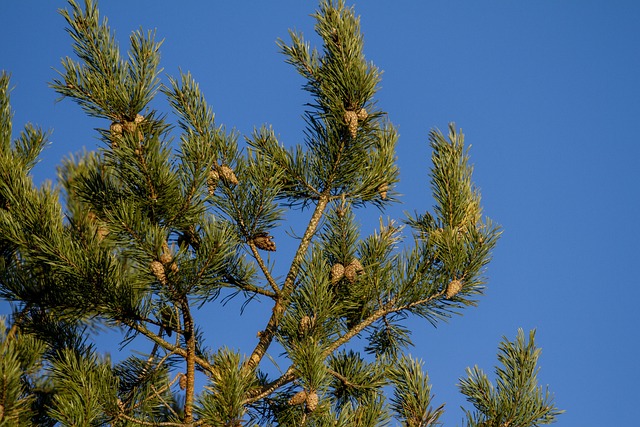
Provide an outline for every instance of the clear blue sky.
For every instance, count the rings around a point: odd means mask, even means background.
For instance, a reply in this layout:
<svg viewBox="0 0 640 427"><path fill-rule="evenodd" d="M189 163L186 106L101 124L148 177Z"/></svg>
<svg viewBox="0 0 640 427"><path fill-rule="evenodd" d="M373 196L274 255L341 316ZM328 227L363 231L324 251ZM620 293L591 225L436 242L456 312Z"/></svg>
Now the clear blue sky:
<svg viewBox="0 0 640 427"><path fill-rule="evenodd" d="M437 328L411 320L416 346L410 352L425 361L438 403L447 401L446 426L461 425L463 400L454 386L466 367L476 364L491 372L501 336L514 337L518 327L537 330L537 340L542 349L540 380L555 393L557 405L568 412L558 422L558 426L637 425L638 381L640 279L634 272L640 264L639 238L640 198L639 138L640 110L640 2L630 0L430 1L399 2L364 0L355 3L365 35L367 57L385 71L378 101L401 134L398 151L403 202L387 213L399 219L404 211L429 210L427 131L434 126L444 130L452 120L466 133L486 213L505 229L488 270L489 286L479 305ZM104 1L100 8L126 47L128 33L140 27L158 30L158 37L166 39L162 50L165 73L176 76L179 67L192 72L215 111L218 122L247 134L265 122L272 125L286 145L302 141L302 106L308 99L301 80L278 52L274 41L295 27L312 38L314 1ZM66 154L98 146L94 127L106 127L101 120L85 118L79 107L68 100L55 104L56 94L46 86L56 75L61 58L71 54L71 44L56 9L66 5L63 1L0 1L0 68L12 72L12 102L15 112L14 132L30 121L53 131L52 142L35 171L36 181L55 177L55 167ZM255 342L255 328L243 328L265 314L253 304L243 317L212 333L210 344L229 342L247 352ZM223 313L237 312L238 306L230 303Z"/></svg>

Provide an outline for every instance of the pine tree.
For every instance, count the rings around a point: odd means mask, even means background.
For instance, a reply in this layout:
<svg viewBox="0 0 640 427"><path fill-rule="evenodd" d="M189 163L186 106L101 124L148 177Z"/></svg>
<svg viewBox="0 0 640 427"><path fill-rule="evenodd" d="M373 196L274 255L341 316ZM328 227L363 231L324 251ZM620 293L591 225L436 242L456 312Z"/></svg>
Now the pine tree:
<svg viewBox="0 0 640 427"><path fill-rule="evenodd" d="M9 76L2 72L0 86L0 293L15 309L0 325L0 425L129 426L378 426L394 419L407 427L437 425L445 406L436 404L422 362L406 354L411 332L403 324L407 316L418 316L435 325L476 302L485 284L484 271L501 230L482 214L480 194L472 182L472 169L462 133L451 123L446 135L435 129L428 136L432 151L431 183L435 210L386 223L364 238L355 215L372 206L381 210L397 200L396 131L374 99L382 73L365 59L358 17L342 0L321 0L314 18L323 47L314 50L299 32L290 32L290 41L277 42L287 61L303 76L310 99L303 117L306 124L304 144L286 148L269 127L257 128L244 144L217 122L196 81L188 72L161 83L159 47L152 31L131 34L129 51L124 55L93 0L69 1L68 9L62 11L77 59L66 58L51 87L63 97L76 102L86 114L103 120L100 148L68 157L60 165L57 184L34 185L30 172L48 140L48 133L29 125L12 141ZM459 385L477 412L467 412L469 426L528 426L551 423L559 413L550 396L537 387L535 366L539 352L520 332L515 343L503 340L496 388L477 367ZM195 319L196 310L209 309L230 296L269 305L271 312L264 324L247 323L247 334L258 334L254 349L247 356L225 346L209 348ZM291 258L276 256L281 243L272 236L286 214L308 208L312 211ZM136 351L116 362L90 342L91 331L99 327L122 331L123 346L149 342L150 351ZM150 106L159 95L167 98L177 122ZM279 356L282 372L271 373L264 362Z"/></svg>

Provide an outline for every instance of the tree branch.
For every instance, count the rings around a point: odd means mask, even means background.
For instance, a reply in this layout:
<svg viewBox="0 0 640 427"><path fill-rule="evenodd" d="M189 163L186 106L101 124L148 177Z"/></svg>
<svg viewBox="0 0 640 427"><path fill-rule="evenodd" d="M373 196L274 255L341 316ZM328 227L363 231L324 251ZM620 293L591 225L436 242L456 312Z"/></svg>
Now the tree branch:
<svg viewBox="0 0 640 427"><path fill-rule="evenodd" d="M260 335L260 339L250 356L245 363L244 367L248 369L254 369L260 362L270 345L277 330L280 321L286 310L288 303L288 299L295 288L295 280L300 270L300 266L309 247L313 236L317 230L319 224L330 198L329 192L325 191L321 195L307 227L292 261L291 266L287 275L280 295L277 299L275 304L272 310L272 314L263 333Z"/></svg>

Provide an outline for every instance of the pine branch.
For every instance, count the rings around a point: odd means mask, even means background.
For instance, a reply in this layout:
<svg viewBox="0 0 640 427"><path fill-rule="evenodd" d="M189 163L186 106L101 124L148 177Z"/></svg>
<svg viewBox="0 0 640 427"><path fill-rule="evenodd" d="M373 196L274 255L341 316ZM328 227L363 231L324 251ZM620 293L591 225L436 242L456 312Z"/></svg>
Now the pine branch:
<svg viewBox="0 0 640 427"><path fill-rule="evenodd" d="M171 344L154 333L142 325L136 322L123 318L122 323L140 333L159 345L166 350L174 353L186 359L188 354L186 350L178 346ZM208 372L213 372L214 367L207 361L196 355L193 358L194 362L198 364L199 367Z"/></svg>
<svg viewBox="0 0 640 427"><path fill-rule="evenodd" d="M183 315L184 335L183 333L186 345L186 353L185 357L187 366L186 395L184 409L185 414L184 419L185 423L193 423L193 410L195 390L195 364L196 354L195 331L194 323L191 314L187 298L185 296L180 303Z"/></svg>
<svg viewBox="0 0 640 427"><path fill-rule="evenodd" d="M288 305L288 301L289 297L295 288L295 281L306 253L319 224L330 198L326 191L320 197L296 252L292 261L291 266L285 280L280 297L277 300L272 310L272 314L266 326L261 335L258 343L250 356L245 363L245 367L249 369L254 369L260 362L270 345Z"/></svg>
<svg viewBox="0 0 640 427"><path fill-rule="evenodd" d="M273 291L273 293L264 291L263 293L273 298L277 299L280 295L281 291L263 260L261 256L256 247L255 243L251 240L249 240L248 243L254 258L258 264L266 279Z"/></svg>

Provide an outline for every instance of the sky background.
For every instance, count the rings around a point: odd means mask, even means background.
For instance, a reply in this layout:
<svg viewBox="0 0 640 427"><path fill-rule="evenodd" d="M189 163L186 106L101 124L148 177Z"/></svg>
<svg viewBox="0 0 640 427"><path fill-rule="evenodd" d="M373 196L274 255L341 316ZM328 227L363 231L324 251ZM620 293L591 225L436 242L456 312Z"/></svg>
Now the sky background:
<svg viewBox="0 0 640 427"><path fill-rule="evenodd" d="M638 278L640 197L639 139L640 109L640 2L630 0L442 1L360 1L354 3L365 35L365 55L385 72L377 100L401 133L397 151L402 202L383 214L400 219L405 211L432 209L427 173L430 162L427 134L432 127L445 131L452 120L463 129L475 168L475 180L482 193L484 212L505 229L487 271L488 287L478 306L434 328L425 322L410 320L415 346L410 353L424 360L438 404L446 402L445 426L461 425L464 401L455 386L467 367L476 364L491 373L502 335L514 339L518 328L537 330L536 343L543 348L539 378L555 395L557 406L565 411L557 426L633 425L637 423L638 381L640 283ZM287 38L287 28L297 28L314 42L312 13L317 5L312 1L103 1L99 7L126 48L131 30L156 28L158 38L165 40L162 50L163 81L181 68L192 72L216 114L216 121L245 135L264 123L271 125L286 145L303 141L302 105L310 99L301 88L303 81L277 51L276 38ZM55 177L55 169L65 155L100 145L94 128L109 126L104 121L87 117L70 99L56 103L57 96L46 84L54 79L62 57L73 54L58 8L66 6L63 1L0 1L0 68L12 73L14 119L14 135L29 121L52 131L51 141L34 173L36 183ZM209 345L228 344L248 353L255 343L255 321L267 321L268 309L252 303L239 320L214 322ZM240 305L233 303L210 314L235 319ZM285 223L277 240L286 253ZM166 111L166 102L160 99L155 106ZM381 214L374 209L365 215L376 218Z"/></svg>

